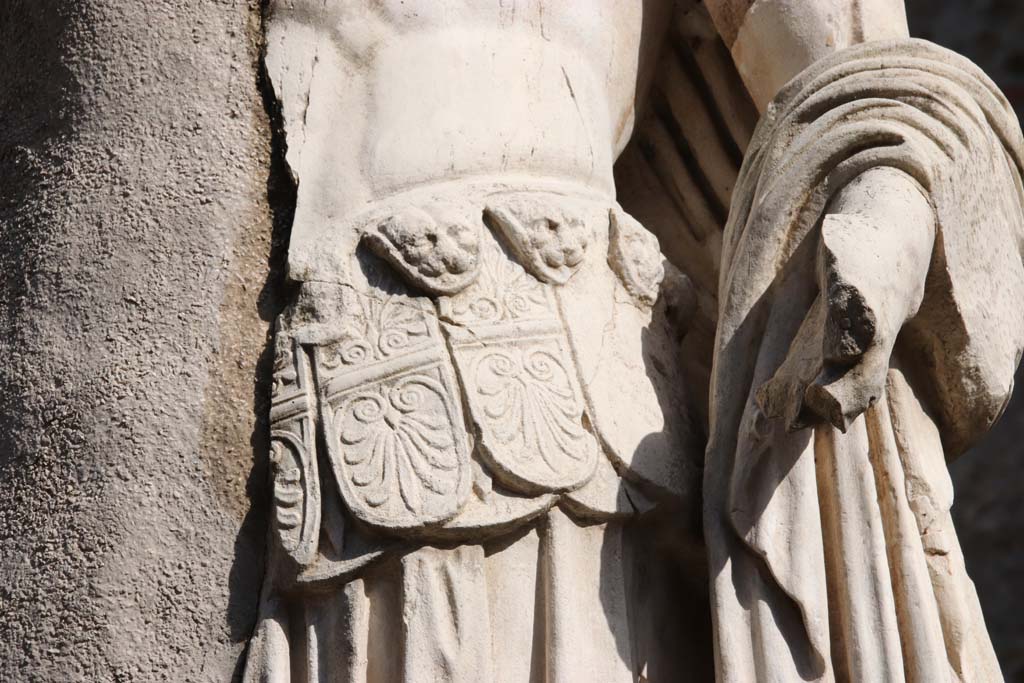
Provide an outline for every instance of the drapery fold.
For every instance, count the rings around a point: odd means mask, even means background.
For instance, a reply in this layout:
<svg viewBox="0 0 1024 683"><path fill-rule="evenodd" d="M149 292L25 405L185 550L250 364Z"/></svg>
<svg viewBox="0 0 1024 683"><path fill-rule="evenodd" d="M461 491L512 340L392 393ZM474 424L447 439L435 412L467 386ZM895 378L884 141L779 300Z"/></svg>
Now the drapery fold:
<svg viewBox="0 0 1024 683"><path fill-rule="evenodd" d="M768 108L751 142L734 194L723 247L709 445L705 475L705 523L711 566L718 669L720 681L859 680L989 680L998 673L949 519L943 458L958 455L993 423L1004 407L1024 342L1024 294L1021 132L1010 106L987 77L966 59L924 41L905 40L860 44L813 65L787 85ZM885 166L905 172L919 184L935 210L937 237L922 307L901 333L886 397L842 434L828 426L788 434L779 422L767 420L756 405L755 391L779 369L804 319L815 314L816 283L813 276L821 218L832 195L863 172ZM941 527L945 551L928 544ZM965 637L975 650L963 661ZM937 570L934 557L943 556L946 568ZM929 658L940 654L940 675ZM930 429L937 439L923 447Z"/></svg>
<svg viewBox="0 0 1024 683"><path fill-rule="evenodd" d="M459 681L575 683L584 680L628 683L634 681L706 680L710 675L707 594L689 585L674 542L675 531L645 520L584 525L556 507L530 527L484 543L445 547L420 546L397 554L344 584L304 594L284 594L272 588L264 595L259 625L249 646L245 681L267 683L290 681L316 683Z"/></svg>

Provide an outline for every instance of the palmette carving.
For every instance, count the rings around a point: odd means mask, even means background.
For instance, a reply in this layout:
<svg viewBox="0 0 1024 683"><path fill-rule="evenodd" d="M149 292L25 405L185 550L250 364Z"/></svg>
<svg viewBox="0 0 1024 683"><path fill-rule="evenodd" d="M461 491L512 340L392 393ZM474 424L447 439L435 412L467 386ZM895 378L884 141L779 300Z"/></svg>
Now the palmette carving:
<svg viewBox="0 0 1024 683"><path fill-rule="evenodd" d="M546 465L540 471L549 470L553 473L576 469L577 464L586 464L594 443L581 426L579 404L556 338L509 346L505 349L476 354L472 364L473 385L477 391L472 403L480 405L475 412L489 438L484 443L494 448L515 451L526 459Z"/></svg>
<svg viewBox="0 0 1024 683"><path fill-rule="evenodd" d="M371 390L352 394L330 413L333 430L341 445L340 456L351 475L347 479L359 498L372 508L379 508L387 503L397 490L405 509L418 516L428 508L427 491L443 496L455 494L457 488L459 464L452 434L448 424L449 412L446 403L446 387L428 374L412 373L393 383L380 383Z"/></svg>
<svg viewBox="0 0 1024 683"><path fill-rule="evenodd" d="M460 377L472 420L480 435L480 455L502 483L512 489L526 493L569 490L582 486L592 475L598 458L598 444L584 426L582 394L551 288L533 278L504 254L492 239L484 245L481 272L478 281L458 295L440 301L445 330Z"/></svg>
<svg viewBox="0 0 1024 683"><path fill-rule="evenodd" d="M289 557L301 565L308 564L315 556L320 525L321 502L315 445L314 397L311 389L305 353L297 343L289 339L283 339L276 358L272 389L270 460L272 465L273 506L272 525L281 547Z"/></svg>
<svg viewBox="0 0 1024 683"><path fill-rule="evenodd" d="M349 512L367 524L388 529L409 529L442 522L454 516L468 497L470 480L468 443L453 373L433 310L428 300L379 291L369 294L346 289L342 338L314 349L314 366L321 399L321 417L329 461Z"/></svg>

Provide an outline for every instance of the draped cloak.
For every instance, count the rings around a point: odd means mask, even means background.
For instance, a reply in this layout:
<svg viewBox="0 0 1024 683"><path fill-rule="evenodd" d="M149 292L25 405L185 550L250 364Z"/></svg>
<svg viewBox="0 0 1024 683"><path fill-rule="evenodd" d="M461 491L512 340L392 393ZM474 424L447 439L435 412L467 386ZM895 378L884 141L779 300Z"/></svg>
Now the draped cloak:
<svg viewBox="0 0 1024 683"><path fill-rule="evenodd" d="M788 84L767 108L747 152L734 194L725 235L719 285L719 314L711 392L711 425L705 473L705 528L710 564L718 678L722 682L824 680L885 681L989 681L1002 679L951 523L952 486L945 465L987 429L1004 409L1024 341L1024 295L1021 132L1011 107L988 78L968 60L923 40L897 40L857 45L814 64ZM936 239L920 312L903 328L892 359L884 396L843 433L828 425L788 432L781 420L768 420L760 411L754 394L780 367L818 293L813 264L826 204L835 191L866 170L893 167L915 179L935 209Z"/></svg>

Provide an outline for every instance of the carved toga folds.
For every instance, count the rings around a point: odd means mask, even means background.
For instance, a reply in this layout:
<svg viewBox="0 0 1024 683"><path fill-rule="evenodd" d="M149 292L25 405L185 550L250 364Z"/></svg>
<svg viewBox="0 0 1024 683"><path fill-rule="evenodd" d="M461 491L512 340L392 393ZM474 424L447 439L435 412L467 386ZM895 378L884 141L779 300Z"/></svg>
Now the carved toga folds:
<svg viewBox="0 0 1024 683"><path fill-rule="evenodd" d="M711 562L719 678L723 680L1000 680L1000 675L949 516L953 493L944 461L957 455L990 426L1005 406L1024 340L1019 304L1024 288L1021 254L1021 133L1009 105L987 78L965 59L921 40L866 43L821 60L793 80L770 105L754 137L735 194L723 252L720 313L705 486L705 524ZM892 198L891 189L903 182L934 211L935 236L915 245L905 237L917 228L914 210ZM922 291L889 291L894 272L912 270L917 247L924 246ZM880 312L897 304L911 309L894 327L881 356L869 350L884 333ZM866 414L853 419L841 408L851 376L865 389ZM837 188L852 187L869 177L886 181L881 190L830 205ZM840 398L836 414L808 412L828 396ZM827 317L838 308L847 311L832 331Z"/></svg>

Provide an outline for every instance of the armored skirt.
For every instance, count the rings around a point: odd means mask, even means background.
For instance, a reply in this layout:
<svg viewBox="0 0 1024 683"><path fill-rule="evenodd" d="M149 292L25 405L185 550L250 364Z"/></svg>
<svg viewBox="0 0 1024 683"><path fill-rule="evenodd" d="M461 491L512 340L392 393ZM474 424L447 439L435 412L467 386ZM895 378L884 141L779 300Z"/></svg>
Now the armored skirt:
<svg viewBox="0 0 1024 683"><path fill-rule="evenodd" d="M625 681L706 679L710 671L710 628L705 569L697 528L700 437L691 426L680 364L678 324L686 281L665 264L653 236L615 205L573 187L469 192L463 187L418 190L376 207L349 232L368 234L347 284L304 283L297 302L278 323L271 435L274 490L271 552L259 623L248 653L246 681Z"/></svg>
<svg viewBox="0 0 1024 683"><path fill-rule="evenodd" d="M499 681L513 683L540 681L674 681L711 679L710 624L706 590L699 577L702 558L680 553L677 532L669 535L663 521L643 520L584 525L556 507L528 527L481 544L445 548L425 546L397 553L368 568L360 577L332 590L276 603L279 613L262 623L246 668L253 681Z"/></svg>

